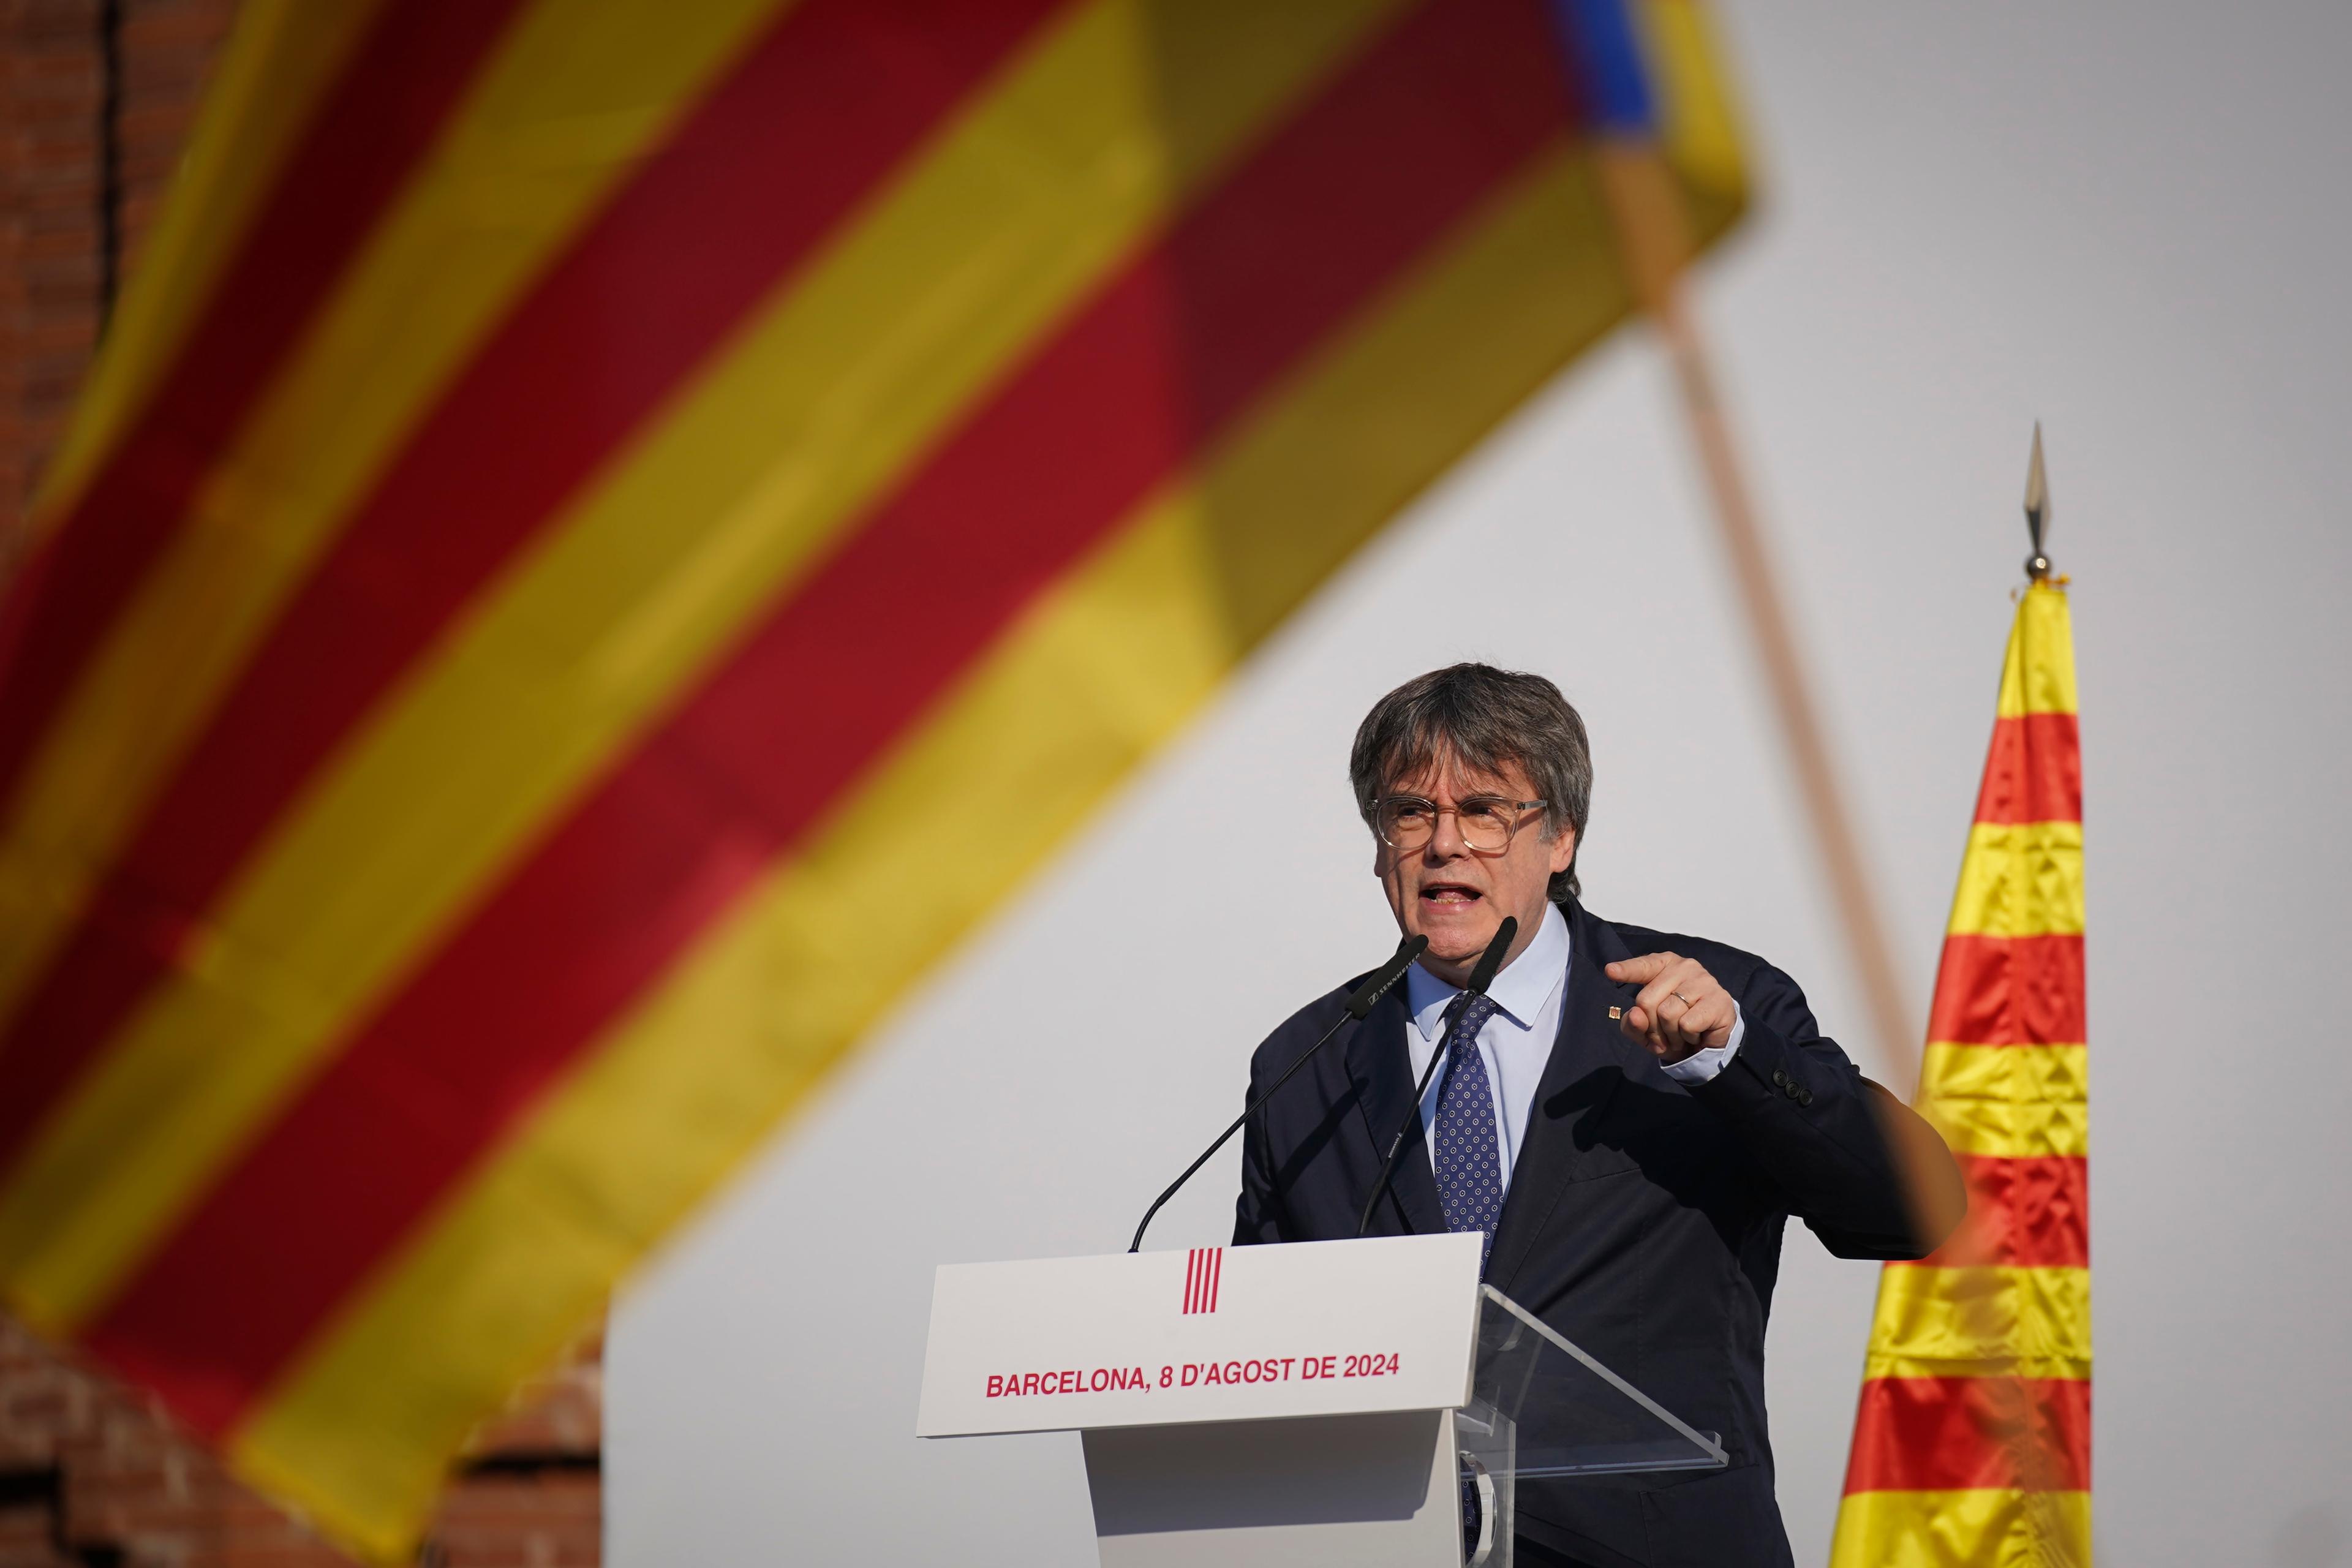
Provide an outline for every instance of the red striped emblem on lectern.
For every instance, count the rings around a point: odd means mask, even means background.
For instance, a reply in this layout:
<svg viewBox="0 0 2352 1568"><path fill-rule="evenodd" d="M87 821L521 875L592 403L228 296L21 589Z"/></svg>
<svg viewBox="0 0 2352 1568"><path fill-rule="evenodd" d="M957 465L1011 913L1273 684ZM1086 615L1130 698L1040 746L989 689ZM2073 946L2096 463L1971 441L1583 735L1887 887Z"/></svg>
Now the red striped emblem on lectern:
<svg viewBox="0 0 2352 1568"><path fill-rule="evenodd" d="M1189 1253L1182 1311L1186 1314L1214 1312L1216 1309L1223 1248L1194 1248Z"/></svg>

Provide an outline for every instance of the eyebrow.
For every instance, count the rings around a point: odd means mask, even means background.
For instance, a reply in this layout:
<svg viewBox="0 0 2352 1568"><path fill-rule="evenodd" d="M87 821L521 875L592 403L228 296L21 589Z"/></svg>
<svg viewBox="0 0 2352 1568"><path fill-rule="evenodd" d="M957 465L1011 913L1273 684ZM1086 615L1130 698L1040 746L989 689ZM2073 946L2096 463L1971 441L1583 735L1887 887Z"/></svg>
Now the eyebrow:
<svg viewBox="0 0 2352 1568"><path fill-rule="evenodd" d="M1496 789L1473 789L1454 796L1455 801L1490 800L1515 802L1519 798L1508 790ZM1391 801L1419 801L1424 804L1436 804L1434 797L1411 791L1391 792L1381 799Z"/></svg>
<svg viewBox="0 0 2352 1568"><path fill-rule="evenodd" d="M1519 798L1515 791L1501 782L1489 784L1471 784L1457 798L1486 796L1510 799ZM1434 799L1422 790L1407 789L1396 784L1391 784L1383 791L1383 798L1404 796L1425 799Z"/></svg>

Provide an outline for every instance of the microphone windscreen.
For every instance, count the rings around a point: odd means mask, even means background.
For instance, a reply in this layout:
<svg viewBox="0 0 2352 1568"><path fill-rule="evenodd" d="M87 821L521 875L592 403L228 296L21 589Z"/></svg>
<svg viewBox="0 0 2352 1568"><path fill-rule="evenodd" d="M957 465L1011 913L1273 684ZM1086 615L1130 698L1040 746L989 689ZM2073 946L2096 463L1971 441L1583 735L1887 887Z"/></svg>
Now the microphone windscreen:
<svg viewBox="0 0 2352 1568"><path fill-rule="evenodd" d="M1515 917L1506 916L1474 969L1465 989L1469 994L1484 995L1501 966L1517 932L1518 923Z"/></svg>
<svg viewBox="0 0 2352 1568"><path fill-rule="evenodd" d="M1359 1022L1366 1017L1373 1005L1403 974L1428 945L1427 936L1415 934L1403 940L1391 958L1365 980L1346 1003L1346 1010Z"/></svg>

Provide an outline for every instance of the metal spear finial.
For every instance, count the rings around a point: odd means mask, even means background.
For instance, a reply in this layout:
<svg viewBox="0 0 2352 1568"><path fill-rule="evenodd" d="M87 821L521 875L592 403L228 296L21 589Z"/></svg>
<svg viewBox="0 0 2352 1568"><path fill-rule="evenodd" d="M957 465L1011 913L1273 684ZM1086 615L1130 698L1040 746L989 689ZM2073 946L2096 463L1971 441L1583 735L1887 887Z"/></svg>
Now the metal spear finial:
<svg viewBox="0 0 2352 1568"><path fill-rule="evenodd" d="M2029 578L2037 582L2048 579L2053 568L2042 547L2051 514L2040 424L2035 422L2024 503L2024 508L2033 552L2023 565Z"/></svg>

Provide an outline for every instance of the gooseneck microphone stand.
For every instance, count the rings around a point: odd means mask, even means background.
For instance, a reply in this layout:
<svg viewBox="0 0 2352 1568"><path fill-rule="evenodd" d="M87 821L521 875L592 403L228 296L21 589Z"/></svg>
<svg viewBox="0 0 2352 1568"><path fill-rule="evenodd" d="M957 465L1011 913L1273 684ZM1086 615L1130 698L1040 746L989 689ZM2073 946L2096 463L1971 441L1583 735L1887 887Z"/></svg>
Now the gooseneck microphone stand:
<svg viewBox="0 0 2352 1568"><path fill-rule="evenodd" d="M1369 976L1347 1000L1340 1016L1229 1125L1151 1205L1140 1221L1129 1248L1130 1254L1138 1252L1147 1228L1159 1211L1210 1158L1349 1021L1361 1022L1380 997L1389 991L1429 944L1426 936L1415 935L1402 940L1392 957Z"/></svg>

